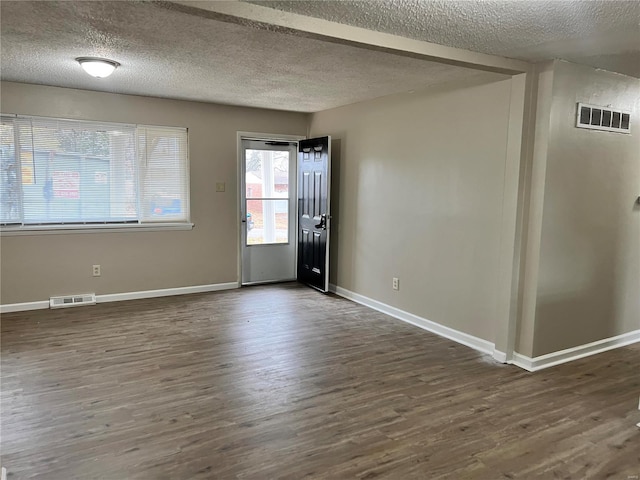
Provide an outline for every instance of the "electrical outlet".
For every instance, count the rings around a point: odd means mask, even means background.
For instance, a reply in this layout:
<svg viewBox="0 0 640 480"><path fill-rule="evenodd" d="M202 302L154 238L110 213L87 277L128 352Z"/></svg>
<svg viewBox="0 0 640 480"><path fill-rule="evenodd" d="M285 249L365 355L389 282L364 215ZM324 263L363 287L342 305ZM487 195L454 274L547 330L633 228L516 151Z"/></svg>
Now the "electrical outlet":
<svg viewBox="0 0 640 480"><path fill-rule="evenodd" d="M99 265L93 265L93 276L96 277L101 276L101 266Z"/></svg>
<svg viewBox="0 0 640 480"><path fill-rule="evenodd" d="M392 286L393 290L399 290L399 279L396 277L395 276L392 280Z"/></svg>
<svg viewBox="0 0 640 480"><path fill-rule="evenodd" d="M225 192L225 188L226 186L224 182L217 182L216 185L216 192Z"/></svg>

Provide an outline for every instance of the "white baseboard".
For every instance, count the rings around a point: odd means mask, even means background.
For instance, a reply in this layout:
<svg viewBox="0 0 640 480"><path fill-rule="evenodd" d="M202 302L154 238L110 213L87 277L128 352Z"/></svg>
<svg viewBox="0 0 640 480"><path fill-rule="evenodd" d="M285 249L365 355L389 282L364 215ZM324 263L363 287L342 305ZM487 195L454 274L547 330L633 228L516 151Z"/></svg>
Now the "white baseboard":
<svg viewBox="0 0 640 480"><path fill-rule="evenodd" d="M96 303L102 303L140 299L155 298L159 297L209 292L233 289L238 288L238 282L230 282L226 283L202 285L143 291L112 294L96 295Z"/></svg>
<svg viewBox="0 0 640 480"><path fill-rule="evenodd" d="M494 350L494 344L488 341L445 326L383 303L332 284L331 283L328 290L340 296L378 311L418 327L474 349L486 354L492 355L496 360L504 363L506 360L506 353Z"/></svg>
<svg viewBox="0 0 640 480"><path fill-rule="evenodd" d="M34 310L44 309L48 309L50 307L50 303L49 299L44 301L39 301L19 303L0 305L0 314L15 312Z"/></svg>
<svg viewBox="0 0 640 480"><path fill-rule="evenodd" d="M494 359L501 363L511 363L507 361L507 354L504 352L499 351L494 349L493 354Z"/></svg>
<svg viewBox="0 0 640 480"><path fill-rule="evenodd" d="M330 283L329 290L338 295L433 333L469 347L486 354L492 355L495 360L502 363L508 362L506 353L496 350L491 342L445 326L348 290ZM514 352L510 363L531 372L543 369L635 343L640 342L640 329L624 334L533 358ZM237 282L227 283L213 284L101 295L96 295L96 303L102 303L198 293L203 293L240 288ZM49 308L50 304L49 300L0 305L0 314Z"/></svg>
<svg viewBox="0 0 640 480"><path fill-rule="evenodd" d="M635 343L640 342L640 330L636 330L631 332L586 344L532 358L514 352L512 363L522 368L532 372L600 353Z"/></svg>
<svg viewBox="0 0 640 480"><path fill-rule="evenodd" d="M201 285L152 290L111 294L96 295L96 303L101 303L161 297L168 296L211 292L238 288L238 282L230 282L226 283ZM44 301L40 301L10 304L0 305L0 314L23 311L45 309L49 309L49 300Z"/></svg>
<svg viewBox="0 0 640 480"><path fill-rule="evenodd" d="M514 352L512 360L507 360L507 354L495 349L493 343L423 318L402 310L353 292L338 286L331 284L329 290L338 295L411 324L428 331L470 347L483 353L492 355L495 360L502 363L510 363L531 372L539 370L634 343L640 342L640 330L635 331L583 345L533 358Z"/></svg>

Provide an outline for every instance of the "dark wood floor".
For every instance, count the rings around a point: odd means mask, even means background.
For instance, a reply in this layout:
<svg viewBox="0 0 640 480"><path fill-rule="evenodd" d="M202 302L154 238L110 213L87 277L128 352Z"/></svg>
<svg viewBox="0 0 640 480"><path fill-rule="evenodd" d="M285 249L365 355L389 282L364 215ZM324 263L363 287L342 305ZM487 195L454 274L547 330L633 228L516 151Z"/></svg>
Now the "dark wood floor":
<svg viewBox="0 0 640 480"><path fill-rule="evenodd" d="M2 317L2 460L12 478L73 479L263 479L440 478L463 479L637 479L640 474L640 438L638 405L640 352L638 344L532 374L514 367L497 364L479 353L343 299L291 284L208 294L106 304L81 308L8 314Z"/></svg>

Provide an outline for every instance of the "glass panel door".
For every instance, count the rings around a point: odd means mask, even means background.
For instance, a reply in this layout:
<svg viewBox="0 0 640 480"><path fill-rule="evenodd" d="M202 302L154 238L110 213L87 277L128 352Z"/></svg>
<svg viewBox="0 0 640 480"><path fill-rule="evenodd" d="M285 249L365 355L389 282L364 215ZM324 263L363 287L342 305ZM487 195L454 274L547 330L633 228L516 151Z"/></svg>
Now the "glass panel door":
<svg viewBox="0 0 640 480"><path fill-rule="evenodd" d="M249 284L292 280L296 279L296 202L297 146L295 142L282 141L243 139L242 144L240 201L241 209L241 283L245 285Z"/></svg>

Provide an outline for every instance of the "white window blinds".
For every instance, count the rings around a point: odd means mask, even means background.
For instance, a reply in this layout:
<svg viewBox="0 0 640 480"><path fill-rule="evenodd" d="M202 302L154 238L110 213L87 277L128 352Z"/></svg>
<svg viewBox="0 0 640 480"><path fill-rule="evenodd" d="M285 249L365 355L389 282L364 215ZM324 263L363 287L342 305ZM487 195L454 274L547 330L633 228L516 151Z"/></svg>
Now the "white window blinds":
<svg viewBox="0 0 640 480"><path fill-rule="evenodd" d="M0 223L5 224L12 224L21 222L22 214L20 175L20 159L15 157L15 140L17 133L17 127L12 119L0 118Z"/></svg>
<svg viewBox="0 0 640 480"><path fill-rule="evenodd" d="M188 151L186 129L66 120L47 118L3 117L0 126L0 223L5 226L63 224L111 224L157 222L189 222Z"/></svg>
<svg viewBox="0 0 640 480"><path fill-rule="evenodd" d="M140 220L146 222L186 220L185 213L189 211L188 193L189 187L187 171L187 137L184 130L175 128L140 126L138 130L138 144L139 160L141 212Z"/></svg>

